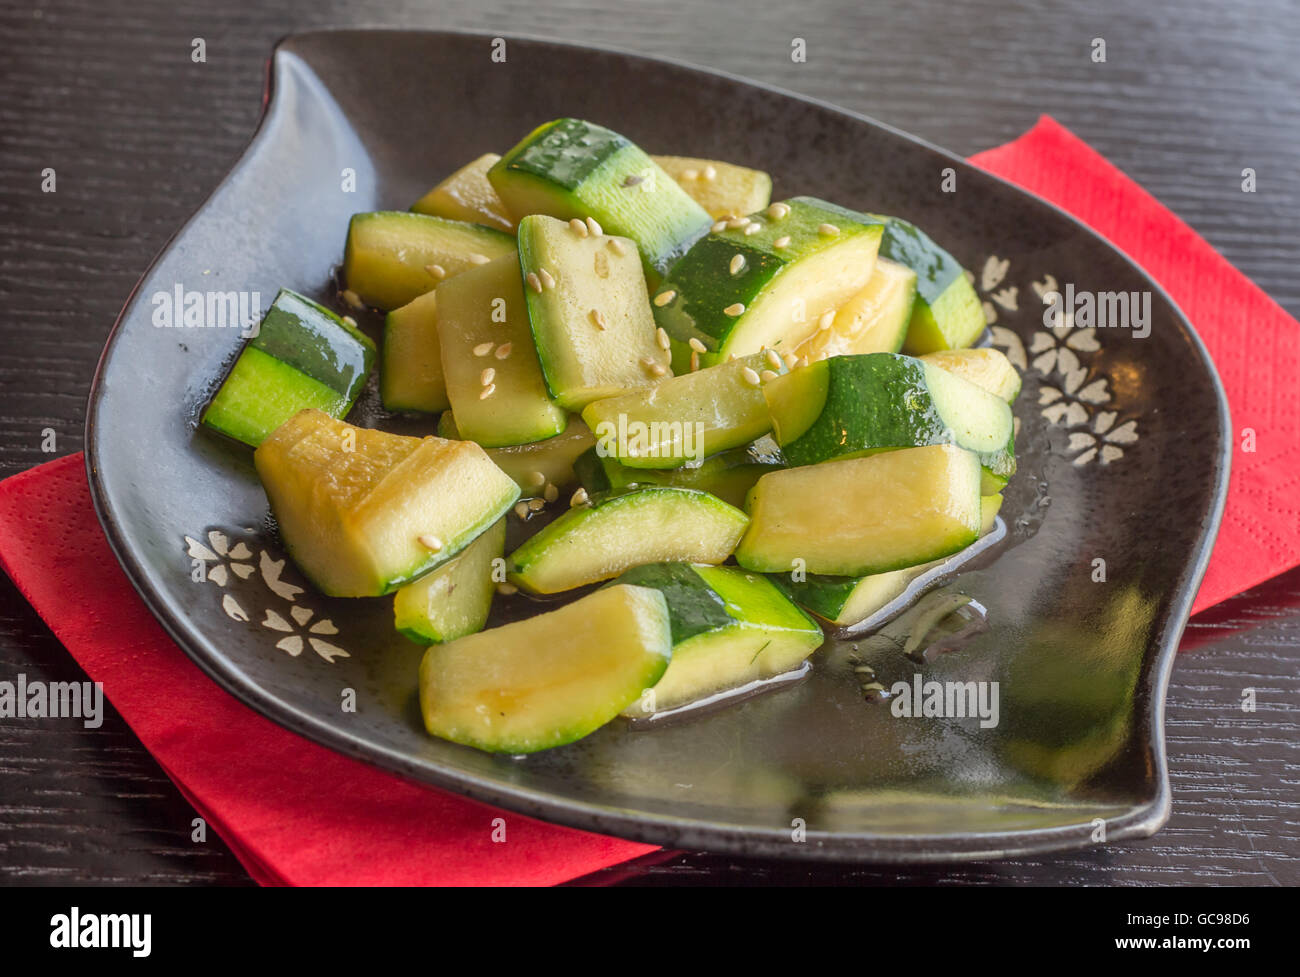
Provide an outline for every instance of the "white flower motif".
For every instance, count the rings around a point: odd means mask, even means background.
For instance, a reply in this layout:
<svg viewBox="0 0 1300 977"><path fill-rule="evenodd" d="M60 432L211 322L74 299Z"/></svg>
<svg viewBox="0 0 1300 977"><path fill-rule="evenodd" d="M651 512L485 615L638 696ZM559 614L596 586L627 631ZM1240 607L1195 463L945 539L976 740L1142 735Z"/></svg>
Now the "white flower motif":
<svg viewBox="0 0 1300 977"><path fill-rule="evenodd" d="M259 570L263 580L267 587L278 596L288 601L294 601L299 593L303 593L303 588L297 586L281 580L280 576L286 564L285 560L273 560L264 549L260 554Z"/></svg>
<svg viewBox="0 0 1300 977"><path fill-rule="evenodd" d="M289 635L276 642L276 647L295 657L300 655L308 644L324 661L332 663L336 658L351 657L347 651L321 639L315 635L337 635L338 630L331 620L323 618L309 624L314 616L314 610L300 605L295 605L289 609L292 622L273 610L267 609L262 624L266 628ZM297 632L305 628L305 641L303 635Z"/></svg>
<svg viewBox="0 0 1300 977"><path fill-rule="evenodd" d="M1135 443L1138 439L1137 420L1130 420L1114 427L1117 413L1113 411L1099 411L1094 419L1091 431L1078 431L1070 433L1068 448L1070 452L1080 452L1073 460L1073 465L1082 466L1098 460L1104 465L1123 457L1124 452L1121 446Z"/></svg>
<svg viewBox="0 0 1300 977"><path fill-rule="evenodd" d="M1002 282L1009 268L1009 260L1000 258L995 255L990 255L986 260L980 279L980 290L984 292L990 292Z"/></svg>
<svg viewBox="0 0 1300 977"><path fill-rule="evenodd" d="M1004 349L1005 354L1012 365L1022 372L1029 370L1025 347L1019 336L1008 328L994 325L991 329L992 345Z"/></svg>
<svg viewBox="0 0 1300 977"><path fill-rule="evenodd" d="M187 554L193 559L201 561L204 567L204 578L213 582L222 587L226 587L232 573L241 579L247 579L253 572L254 568L250 563L242 562L251 559L252 551L241 541L231 548L227 535L216 530L212 530L207 535L210 548L188 536L184 537L187 547ZM207 563L215 564L208 568Z"/></svg>
<svg viewBox="0 0 1300 977"><path fill-rule="evenodd" d="M222 609L229 617L236 621L243 622L249 622L248 614L232 595L227 593L222 596Z"/></svg>

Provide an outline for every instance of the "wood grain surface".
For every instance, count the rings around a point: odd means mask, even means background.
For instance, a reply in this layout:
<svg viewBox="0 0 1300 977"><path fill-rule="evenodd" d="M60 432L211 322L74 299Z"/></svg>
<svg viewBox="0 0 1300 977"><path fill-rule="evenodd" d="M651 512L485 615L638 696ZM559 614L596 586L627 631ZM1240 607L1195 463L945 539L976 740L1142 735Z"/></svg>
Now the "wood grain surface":
<svg viewBox="0 0 1300 977"><path fill-rule="evenodd" d="M1097 0L1091 3L919 0L906 4L835 0L725 4L689 0L391 3L374 0L272 0L243 4L42 0L0 8L6 56L0 62L0 349L0 477L80 449L88 383L108 331L138 276L239 155L258 121L269 46L285 33L322 26L451 27L538 35L663 55L765 81L860 111L966 155L1012 139L1047 112L1082 136L1176 212L1294 315L1300 313L1295 237L1300 220L1300 8L1291 0L1222 4L1207 0ZM747 861L696 853L662 855L580 880L591 884L989 884L1295 884L1300 877L1300 724L1297 720L1300 572L1295 570L1192 620L1172 680L1166 717L1175 807L1167 829L1147 842L1061 855L958 866L855 868ZM110 882L250 884L238 861L210 834L205 845L190 842L193 811L115 713L99 729L0 719L0 881L8 883ZM6 578L0 578L0 676L65 681L85 677ZM1257 689L1258 711L1244 714L1238 704L1244 687ZM807 40L807 63L790 61L795 36ZM1241 193L1242 169L1257 172L1258 192ZM1088 57L1095 37L1107 41L1104 65ZM205 39L207 63L191 61L192 39ZM42 193L42 170L56 170L57 192Z"/></svg>

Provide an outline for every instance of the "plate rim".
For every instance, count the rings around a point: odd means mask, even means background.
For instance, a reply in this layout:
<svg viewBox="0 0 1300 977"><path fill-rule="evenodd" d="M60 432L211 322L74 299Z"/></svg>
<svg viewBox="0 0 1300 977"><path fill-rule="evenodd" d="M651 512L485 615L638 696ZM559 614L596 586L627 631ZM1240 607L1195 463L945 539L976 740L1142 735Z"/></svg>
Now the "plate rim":
<svg viewBox="0 0 1300 977"><path fill-rule="evenodd" d="M147 584L149 571L135 556L98 469L99 404L109 356L143 285L176 242L245 166L268 132L287 52L311 66L304 56L287 48L295 41L359 34L490 40L496 37L616 56L648 64L666 64L805 103L892 134L1028 196L1118 256L1168 304L1205 369L1217 402L1220 442L1211 503L1192 558L1183 567L1182 584L1173 591L1169 613L1157 623L1154 659L1143 667L1146 708L1131 715L1146 726L1154 759L1155 797L1108 822L1105 844L1152 836L1166 824L1172 803L1164 724L1166 693L1190 608L1204 576L1224 512L1232 457L1230 408L1216 366L1191 322L1164 288L1123 250L1056 204L916 135L824 100L679 59L635 53L614 46L580 43L519 32L346 27L287 33L274 42L266 62L261 114L253 133L219 182L159 249L128 294L99 355L87 399L84 458L93 507L113 553L148 610L191 661L226 692L274 723L311 741L426 787L434 787L548 822L671 848L690 848L744 856L853 863L927 863L980 860L1075 849L1093 845L1091 824L956 834L875 834L859 831L807 830L804 844L792 844L788 831L617 809L513 784L488 781L474 774L416 764L397 751L343 731L279 699L225 668L202 632L182 616L175 615Z"/></svg>

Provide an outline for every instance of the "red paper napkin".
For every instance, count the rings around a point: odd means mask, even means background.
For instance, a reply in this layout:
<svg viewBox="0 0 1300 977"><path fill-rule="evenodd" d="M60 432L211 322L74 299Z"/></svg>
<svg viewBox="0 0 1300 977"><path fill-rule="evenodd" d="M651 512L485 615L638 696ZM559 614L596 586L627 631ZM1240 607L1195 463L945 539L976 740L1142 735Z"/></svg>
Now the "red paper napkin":
<svg viewBox="0 0 1300 977"><path fill-rule="evenodd" d="M0 482L0 563L62 641L209 824L227 842L255 878L266 884L552 884L655 850L648 846L549 825L407 782L311 743L250 711L208 680L169 639L138 598L114 560L93 514L81 456L75 454ZM1300 520L1295 519L1294 489L1300 473L1299 402L1294 394L1299 328L1281 309L1154 199L1058 124L1046 118L1014 143L976 156L974 162L1057 202L1102 232L1146 267L1188 314L1219 365L1236 427L1256 429L1257 453L1236 452L1227 512L1196 611L1300 562ZM506 842L492 841L493 818L506 818Z"/></svg>

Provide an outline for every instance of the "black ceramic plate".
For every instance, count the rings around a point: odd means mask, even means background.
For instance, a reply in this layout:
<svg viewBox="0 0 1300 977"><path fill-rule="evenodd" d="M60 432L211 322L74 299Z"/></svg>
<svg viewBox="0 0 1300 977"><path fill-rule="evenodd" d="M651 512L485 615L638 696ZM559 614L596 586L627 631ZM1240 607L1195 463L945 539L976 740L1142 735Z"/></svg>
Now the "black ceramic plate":
<svg viewBox="0 0 1300 977"><path fill-rule="evenodd" d="M733 78L677 64L549 42L509 39L506 62L493 61L490 38L452 33L345 31L296 35L275 48L265 118L242 160L143 277L116 326L97 373L88 420L88 463L97 509L116 553L149 606L185 651L220 685L271 719L316 741L406 776L556 822L671 846L794 857L899 861L983 857L1148 836L1166 821L1169 804L1161 709L1174 651L1217 526L1227 480L1229 431L1224 399L1203 346L1166 295L1126 258L1058 210L933 147L857 115ZM865 699L847 641L821 650L807 679L693 719L645 731L616 722L578 743L523 759L492 756L426 737L419 724L414 685L420 649L393 634L389 600L327 600L306 589L276 539L248 451L196 429L196 415L242 342L234 328L163 327L164 292L258 292L264 307L282 285L337 303L332 275L352 212L405 207L442 176L479 153L504 150L539 122L567 114L614 126L653 152L727 159L771 171L778 197L804 193L917 221L970 268L993 321L992 340L1023 368L1026 386L1016 405L1021 469L1005 496L1006 539L933 593L969 597L968 625L981 608L987 623L918 664L900 650L913 624L907 619L857 647L885 687L902 680L999 683L999 722L987 729L971 718L896 718L889 702ZM1072 282L1076 288L1151 294L1150 336L1122 330L1046 329L1037 290ZM383 424L371 390L353 418ZM340 710L342 689L356 690L356 712ZM956 171L957 192L942 192L943 168Z"/></svg>

